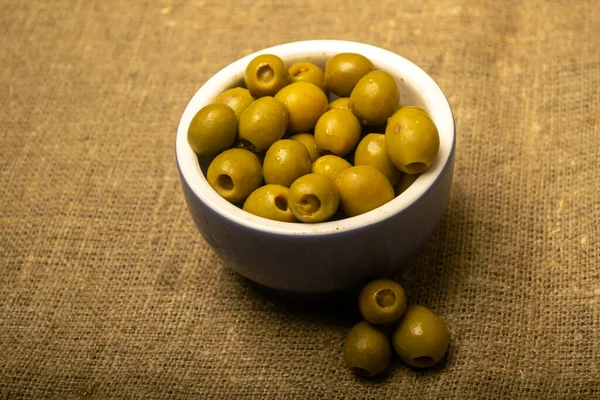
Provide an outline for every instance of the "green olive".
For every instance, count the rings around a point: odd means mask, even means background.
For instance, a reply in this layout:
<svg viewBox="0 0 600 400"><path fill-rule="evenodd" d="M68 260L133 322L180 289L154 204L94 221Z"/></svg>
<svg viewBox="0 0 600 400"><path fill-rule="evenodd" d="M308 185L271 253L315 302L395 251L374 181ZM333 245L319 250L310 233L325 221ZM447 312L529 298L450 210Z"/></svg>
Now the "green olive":
<svg viewBox="0 0 600 400"><path fill-rule="evenodd" d="M328 101L323 91L313 84L308 82L295 82L281 89L274 97L285 105L289 112L289 121L288 130L291 132L305 132L313 130L317 121L327 109Z"/></svg>
<svg viewBox="0 0 600 400"><path fill-rule="evenodd" d="M300 81L312 83L324 91L326 90L324 78L324 73L322 69L318 66L312 63L308 62L298 62L289 67L289 72L292 82L300 82Z"/></svg>
<svg viewBox="0 0 600 400"><path fill-rule="evenodd" d="M358 301L360 311L366 321L376 325L380 325L389 324L397 322L407 309L405 291L397 282L387 279L377 279L367 284L360 292Z"/></svg>
<svg viewBox="0 0 600 400"><path fill-rule="evenodd" d="M350 96L350 107L364 125L384 125L395 111L399 103L399 90L395 78L385 71L377 70L368 73L357 83Z"/></svg>
<svg viewBox="0 0 600 400"><path fill-rule="evenodd" d="M419 174L408 174L401 172L400 175L399 179L397 183L394 187L396 197L397 196L398 196L411 186L416 180L419 176Z"/></svg>
<svg viewBox="0 0 600 400"><path fill-rule="evenodd" d="M449 345L449 333L445 323L435 314L428 309L419 305L415 305L408 308L400 320L393 333L392 342L396 353L407 363L412 366L422 368L429 367L439 362L445 354Z"/></svg>
<svg viewBox="0 0 600 400"><path fill-rule="evenodd" d="M337 189L332 181L325 176L311 173L303 176L294 181L290 188L289 197L289 205L294 216L299 220L303 222L312 223L322 222L328 219L335 213L338 208L339 202L339 195Z"/></svg>
<svg viewBox="0 0 600 400"><path fill-rule="evenodd" d="M353 166L346 160L340 157L333 155L325 155L320 157L314 162L313 161L311 172L327 176L329 178L333 181L338 177L341 172Z"/></svg>
<svg viewBox="0 0 600 400"><path fill-rule="evenodd" d="M334 109L325 112L317 122L314 133L317 146L320 152L324 154L334 154L342 157L345 156L353 150L359 142L361 133L361 124L351 111L342 109Z"/></svg>
<svg viewBox="0 0 600 400"><path fill-rule="evenodd" d="M297 222L296 218L292 214L288 204L289 189L283 186L274 184L268 184L258 188L252 192L244 202L243 209L252 214L265 218L277 221L286 222Z"/></svg>
<svg viewBox="0 0 600 400"><path fill-rule="evenodd" d="M267 150L263 164L263 173L264 181L268 184L276 184L288 187L298 178L311 172L311 164L309 152L304 145L296 141L288 139L283 139L276 142Z"/></svg>
<svg viewBox="0 0 600 400"><path fill-rule="evenodd" d="M307 149L309 153L312 162L316 161L321 155L317 147L314 135L307 133L300 133L290 137L290 139L302 143Z"/></svg>
<svg viewBox="0 0 600 400"><path fill-rule="evenodd" d="M386 177L380 171L370 166L362 165L349 168L341 172L335 181L337 187L340 195L340 202L342 209L347 216L351 217L362 214L377 208L390 201L394 198L394 192L393 188Z"/></svg>
<svg viewBox="0 0 600 400"><path fill-rule="evenodd" d="M395 112L388 122L385 135L386 139L386 147L389 158L396 167L407 174L417 174L426 171L433 163L438 153L440 144L438 131L436 125L425 111L419 108L413 107L404 107Z"/></svg>
<svg viewBox="0 0 600 400"><path fill-rule="evenodd" d="M351 53L340 53L332 57L326 62L325 73L325 84L330 91L341 97L345 97L349 96L355 86L360 79L375 68L372 62L367 58L359 54Z"/></svg>
<svg viewBox="0 0 600 400"><path fill-rule="evenodd" d="M207 178L208 183L224 198L232 203L238 203L243 201L255 190L262 184L261 165L257 156L248 150L237 148L232 148L221 153L215 157L208 167Z"/></svg>
<svg viewBox="0 0 600 400"><path fill-rule="evenodd" d="M350 98L348 97L341 97L329 103L328 108L328 110L335 109L343 109L350 110L349 104Z"/></svg>
<svg viewBox="0 0 600 400"><path fill-rule="evenodd" d="M396 184L400 176L400 172L389 159L387 154L385 140L385 135L372 133L364 137L357 146L354 157L354 165L368 165L377 169L385 175L392 185Z"/></svg>
<svg viewBox="0 0 600 400"><path fill-rule="evenodd" d="M390 362L391 356L391 346L388 338L383 331L365 321L362 321L351 328L344 341L342 350L343 358L346 364L355 374L366 377L372 377L381 373L386 369Z"/></svg>
<svg viewBox="0 0 600 400"><path fill-rule="evenodd" d="M244 77L245 85L249 90L253 97L257 98L265 96L274 96L276 93L290 82L289 73L282 59L277 56L270 54L264 54L256 57L247 65Z"/></svg>
<svg viewBox="0 0 600 400"><path fill-rule="evenodd" d="M278 100L272 97L267 96L256 100L246 108L240 119L238 129L238 133L240 141L246 148L254 152L261 152L265 151L275 142L283 137L287 128L289 120L289 115L286 107Z"/></svg>
<svg viewBox="0 0 600 400"><path fill-rule="evenodd" d="M199 110L193 118L188 128L187 139L190 146L195 153L202 156L211 156L217 154L233 145L236 137L237 127L237 121L234 111L229 107L223 104L210 104Z"/></svg>
<svg viewBox="0 0 600 400"><path fill-rule="evenodd" d="M248 89L237 87L225 91L219 96L217 98L215 102L218 103L224 104L232 108L235 114L238 121L245 110L254 100Z"/></svg>

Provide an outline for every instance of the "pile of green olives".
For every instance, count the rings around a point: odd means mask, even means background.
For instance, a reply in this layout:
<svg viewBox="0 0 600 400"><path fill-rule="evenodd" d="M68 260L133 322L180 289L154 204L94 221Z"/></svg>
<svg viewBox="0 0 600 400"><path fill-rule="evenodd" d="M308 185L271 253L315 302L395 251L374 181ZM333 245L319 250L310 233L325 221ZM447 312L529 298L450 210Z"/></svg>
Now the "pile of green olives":
<svg viewBox="0 0 600 400"><path fill-rule="evenodd" d="M343 359L347 365L355 374L366 377L373 377L383 372L389 365L393 349L402 360L413 367L422 368L430 367L438 363L446 353L449 343L449 332L444 322L430 310L420 305L408 306L404 290L397 282L386 279L377 279L364 286L358 297L359 308L364 320L355 325L346 336L342 348Z"/></svg>
<svg viewBox="0 0 600 400"><path fill-rule="evenodd" d="M200 109L192 120L187 133L188 144L198 156L210 158L206 179L216 192L232 203L255 215L276 221L314 223L327 221L335 215L356 216L370 211L390 201L409 187L421 173L427 170L435 161L439 148L439 134L436 126L426 111L417 107L401 105L397 80L386 71L378 70L368 58L356 53L340 53L328 59L324 69L308 61L297 62L289 67L275 54L263 54L251 59L244 73L244 86L231 88L219 95L214 102Z"/></svg>

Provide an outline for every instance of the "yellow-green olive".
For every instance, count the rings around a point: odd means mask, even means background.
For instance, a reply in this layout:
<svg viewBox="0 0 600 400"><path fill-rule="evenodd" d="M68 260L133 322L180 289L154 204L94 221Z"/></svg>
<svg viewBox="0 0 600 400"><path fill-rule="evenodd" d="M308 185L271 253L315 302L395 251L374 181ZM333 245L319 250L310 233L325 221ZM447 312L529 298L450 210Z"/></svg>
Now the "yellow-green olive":
<svg viewBox="0 0 600 400"><path fill-rule="evenodd" d="M211 104L204 107L195 115L190 124L188 130L187 139L190 146L195 153L202 156L211 156L217 154L233 145L236 137L237 127L237 122L234 111L229 107L223 104Z"/></svg>
<svg viewBox="0 0 600 400"><path fill-rule="evenodd" d="M315 139L313 134L305 133L300 133L290 136L290 139L302 143L307 149L309 153L312 162L316 161L321 155L317 147Z"/></svg>
<svg viewBox="0 0 600 400"><path fill-rule="evenodd" d="M385 135L386 139L386 148L389 158L396 167L407 174L418 174L427 170L433 163L438 154L440 142L437 127L428 114L424 110L414 107L403 107L395 112L388 122Z"/></svg>
<svg viewBox="0 0 600 400"><path fill-rule="evenodd" d="M393 188L386 177L379 171L372 167L363 165L349 168L341 172L335 181L340 197L340 202L342 209L347 216L351 217L365 213L375 209L390 201L394 198L394 192Z"/></svg>
<svg viewBox="0 0 600 400"><path fill-rule="evenodd" d="M325 84L330 91L341 97L345 97L349 96L355 86L360 79L369 72L375 69L373 63L367 58L362 55L354 53L339 53L330 58L326 63L325 72Z"/></svg>
<svg viewBox="0 0 600 400"><path fill-rule="evenodd" d="M311 164L309 152L304 145L296 141L288 139L283 139L274 143L267 151L263 163L263 173L264 181L268 184L276 184L288 187L298 178L311 172Z"/></svg>
<svg viewBox="0 0 600 400"><path fill-rule="evenodd" d="M283 186L274 184L268 184L258 188L252 192L244 202L243 209L252 214L265 218L277 221L286 222L297 222L288 205L289 188Z"/></svg>
<svg viewBox="0 0 600 400"><path fill-rule="evenodd" d="M357 83L350 96L350 101L349 106L363 124L368 125L384 125L395 111L399 103L399 98L400 94L395 78L385 71L377 70L368 73Z"/></svg>
<svg viewBox="0 0 600 400"><path fill-rule="evenodd" d="M224 104L232 108L239 122L241 115L250 104L255 100L252 96L249 90L240 87L236 87L225 91L219 96L217 98L215 102L218 103Z"/></svg>
<svg viewBox="0 0 600 400"><path fill-rule="evenodd" d="M283 137L286 131L289 120L289 115L286 107L278 100L272 97L267 96L258 99L248 106L240 118L238 129L238 134L240 141L244 147L254 152L261 152L265 151L275 142Z"/></svg>
<svg viewBox="0 0 600 400"><path fill-rule="evenodd" d="M389 324L397 322L406 310L407 306L405 293L403 289L397 282L387 279L377 279L364 286L359 295L358 303L360 311L366 321L376 325L380 325Z"/></svg>
<svg viewBox="0 0 600 400"><path fill-rule="evenodd" d="M415 305L408 308L398 323L393 333L392 341L395 351L405 362L414 367L423 368L432 366L439 362L445 354L449 345L449 333L445 323L434 313L428 309L419 305Z"/></svg>
<svg viewBox="0 0 600 400"><path fill-rule="evenodd" d="M317 146L320 152L324 154L334 154L343 157L350 153L356 146L360 139L361 131L361 127L360 123L353 113L348 110L340 109L334 109L326 112L320 117L316 124L314 133Z"/></svg>
<svg viewBox="0 0 600 400"><path fill-rule="evenodd" d="M346 364L355 374L366 377L372 377L381 373L386 369L389 364L391 357L391 348L389 339L382 330L372 325L365 321L362 321L354 326L349 332L346 337L343 344L342 351L343 358Z"/></svg>
<svg viewBox="0 0 600 400"><path fill-rule="evenodd" d="M330 218L337 210L339 203L339 195L337 189L332 181L325 176L311 173L303 176L299 178L291 185L289 195L289 205L294 216L299 220L303 222L312 223L323 222Z"/></svg>
<svg viewBox="0 0 600 400"><path fill-rule="evenodd" d="M326 90L324 78L324 73L322 69L318 66L312 63L308 62L298 62L289 67L289 72L292 82L301 82L299 81L308 82L314 84L324 91Z"/></svg>
<svg viewBox="0 0 600 400"><path fill-rule="evenodd" d="M327 98L322 90L312 83L300 81L290 84L281 89L274 97L285 105L289 113L289 121L288 130L291 132L305 132L313 130L317 121L327 109L328 103Z"/></svg>
<svg viewBox="0 0 600 400"><path fill-rule="evenodd" d="M255 98L266 96L273 96L282 88L290 82L289 72L284 63L278 56L270 54L264 54L256 57L248 64L245 72L244 79L246 87Z"/></svg>
<svg viewBox="0 0 600 400"><path fill-rule="evenodd" d="M372 133L364 137L357 146L354 157L354 165L368 165L377 169L385 175L393 186L397 183L401 173L400 172L389 159L386 149L385 135Z"/></svg>
<svg viewBox="0 0 600 400"><path fill-rule="evenodd" d="M313 161L311 172L327 176L329 178L333 181L338 177L341 172L353 166L346 160L338 156L332 155L325 155L320 157L314 162Z"/></svg>
<svg viewBox="0 0 600 400"><path fill-rule="evenodd" d="M260 161L256 155L247 150L239 148L232 148L221 153L214 158L208 167L207 176L207 181L217 193L227 200L233 203L238 203L243 201L255 190L262 184L261 166Z"/></svg>

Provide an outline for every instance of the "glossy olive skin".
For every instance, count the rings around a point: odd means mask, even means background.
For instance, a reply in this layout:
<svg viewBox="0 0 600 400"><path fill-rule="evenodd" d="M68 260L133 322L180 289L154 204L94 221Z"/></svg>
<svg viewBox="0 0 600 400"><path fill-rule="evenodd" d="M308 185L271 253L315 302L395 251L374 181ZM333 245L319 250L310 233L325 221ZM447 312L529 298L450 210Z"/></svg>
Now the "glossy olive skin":
<svg viewBox="0 0 600 400"><path fill-rule="evenodd" d="M311 173L303 176L294 181L290 188L289 197L289 206L293 214L298 220L308 223L316 223L326 221L337 211L339 203L339 194L335 185L330 179L325 176Z"/></svg>
<svg viewBox="0 0 600 400"><path fill-rule="evenodd" d="M288 70L282 60L278 56L270 54L264 54L256 57L249 63L245 71L244 80L246 88L249 90L253 97L257 98L265 96L273 96L283 87L290 83L290 78Z"/></svg>
<svg viewBox="0 0 600 400"><path fill-rule="evenodd" d="M311 172L311 164L309 152L304 145L296 141L288 139L283 139L274 143L267 151L263 163L263 175L265 183L270 184L276 184L288 187L298 178Z"/></svg>
<svg viewBox="0 0 600 400"><path fill-rule="evenodd" d="M377 169L385 175L392 185L395 185L398 181L401 173L389 159L386 148L385 135L372 133L364 137L357 146L354 157L354 165L368 165Z"/></svg>
<svg viewBox="0 0 600 400"><path fill-rule="evenodd" d="M312 167L311 172L327 176L329 178L333 181L338 177L341 172L353 166L346 160L338 156L332 155L325 155L320 157L313 163Z"/></svg>
<svg viewBox="0 0 600 400"><path fill-rule="evenodd" d="M288 85L280 90L274 97L285 105L289 113L289 121L288 130L291 132L305 132L313 130L317 121L327 109L328 101L324 92L315 85L309 82L296 82Z"/></svg>
<svg viewBox="0 0 600 400"><path fill-rule="evenodd" d="M386 369L390 362L391 356L391 348L389 340L383 331L365 321L362 321L351 328L344 341L342 351L343 358L346 364L355 374L366 377L372 377L381 373Z"/></svg>
<svg viewBox="0 0 600 400"><path fill-rule="evenodd" d="M219 96L217 98L215 102L218 103L224 104L232 108L239 122L241 115L250 104L255 100L252 96L249 90L239 87L229 89L224 92Z"/></svg>
<svg viewBox="0 0 600 400"><path fill-rule="evenodd" d="M429 367L439 362L445 354L449 345L449 333L446 325L438 316L428 309L419 305L409 307L395 328L393 333L392 340L393 346L397 354L408 364L415 367L422 368Z"/></svg>
<svg viewBox="0 0 600 400"><path fill-rule="evenodd" d="M326 62L325 73L325 84L330 91L341 97L345 97L349 96L355 86L360 79L375 68L372 62L367 58L359 54L353 53L341 53L332 57Z"/></svg>
<svg viewBox="0 0 600 400"><path fill-rule="evenodd" d="M342 171L336 179L335 182L340 194L340 202L342 209L347 216L351 217L368 212L390 201L394 198L394 192L393 188L386 177L379 171L371 166L355 166Z"/></svg>
<svg viewBox="0 0 600 400"><path fill-rule="evenodd" d="M395 78L385 71L377 70L371 72L366 75L357 83L350 96L350 107L362 123L366 125L384 125L396 110L399 103L400 94Z"/></svg>
<svg viewBox="0 0 600 400"><path fill-rule="evenodd" d="M316 142L314 135L307 133L300 133L289 137L289 139L296 141L303 144L307 149L309 153L311 161L312 162L316 161L321 155L317 147Z"/></svg>
<svg viewBox="0 0 600 400"><path fill-rule="evenodd" d="M315 85L324 91L326 90L323 70L318 66L312 63L308 62L298 62L289 67L289 73L291 78L291 82L307 82L311 83Z"/></svg>
<svg viewBox="0 0 600 400"><path fill-rule="evenodd" d="M398 181L394 187L395 195L398 196L411 186L416 180L419 176L419 174L407 174L402 172L401 171L400 176Z"/></svg>
<svg viewBox="0 0 600 400"><path fill-rule="evenodd" d="M407 309L405 290L396 282L388 279L377 279L364 286L359 295L358 301L360 311L366 321L372 324L378 325L391 324L397 322Z"/></svg>
<svg viewBox="0 0 600 400"><path fill-rule="evenodd" d="M234 111L229 107L223 104L210 104L199 110L192 120L188 129L187 138L189 145L195 153L201 156L210 156L215 155L228 148L234 143L237 131L237 121Z"/></svg>
<svg viewBox="0 0 600 400"><path fill-rule="evenodd" d="M273 220L283 222L297 222L296 218L292 214L288 204L289 189L283 186L274 184L268 184L258 188L251 193L245 201L242 209L254 215Z"/></svg>
<svg viewBox="0 0 600 400"><path fill-rule="evenodd" d="M240 141L246 148L254 152L261 152L265 151L275 142L283 137L286 131L289 121L289 116L287 108L281 102L274 98L267 96L256 100L248 106L241 116L238 127L238 134Z"/></svg>
<svg viewBox="0 0 600 400"><path fill-rule="evenodd" d="M237 148L232 148L223 152L216 156L210 164L207 171L207 181L221 196L232 203L238 203L243 201L255 190L262 184L261 163L257 156L248 150Z"/></svg>
<svg viewBox="0 0 600 400"><path fill-rule="evenodd" d="M328 110L335 109L343 109L350 110L350 108L349 104L350 98L348 97L341 97L329 103L328 108Z"/></svg>
<svg viewBox="0 0 600 400"><path fill-rule="evenodd" d="M314 132L315 138L319 151L324 154L334 154L343 157L350 153L356 146L360 139L361 131L361 127L360 123L356 117L351 111L342 109L334 109L328 111L322 115L317 122Z"/></svg>
<svg viewBox="0 0 600 400"><path fill-rule="evenodd" d="M414 107L403 107L392 115L388 122L385 135L386 139L386 147L389 158L396 167L407 174L417 174L426 171L433 163L438 154L440 142L437 127L428 114L424 110Z"/></svg>

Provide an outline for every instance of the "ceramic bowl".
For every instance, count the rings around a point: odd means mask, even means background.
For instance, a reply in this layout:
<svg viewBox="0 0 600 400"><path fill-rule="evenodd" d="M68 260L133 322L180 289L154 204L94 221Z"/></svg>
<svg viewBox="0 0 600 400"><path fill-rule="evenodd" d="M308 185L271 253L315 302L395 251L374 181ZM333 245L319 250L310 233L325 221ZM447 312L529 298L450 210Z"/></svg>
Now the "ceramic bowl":
<svg viewBox="0 0 600 400"><path fill-rule="evenodd" d="M186 203L200 234L225 264L245 277L267 287L290 292L320 294L354 288L371 278L395 276L409 258L427 242L443 214L449 198L452 179L455 142L455 126L452 111L441 89L432 78L416 65L399 55L371 45L347 41L317 40L288 43L265 49L237 60L219 71L198 90L185 109L179 124L176 139L176 157ZM248 63L257 55L267 53L278 55L289 66L298 61L308 60L324 68L327 58L342 52L360 53L370 59L378 69L387 71L397 79L401 95L400 104L419 106L427 110L438 128L440 139L440 149L434 164L405 191L387 204L360 216L316 224L288 223L273 221L252 215L221 198L210 186L205 177L206 166L193 152L187 142L187 129L194 115L226 89L243 84L243 74Z"/></svg>

